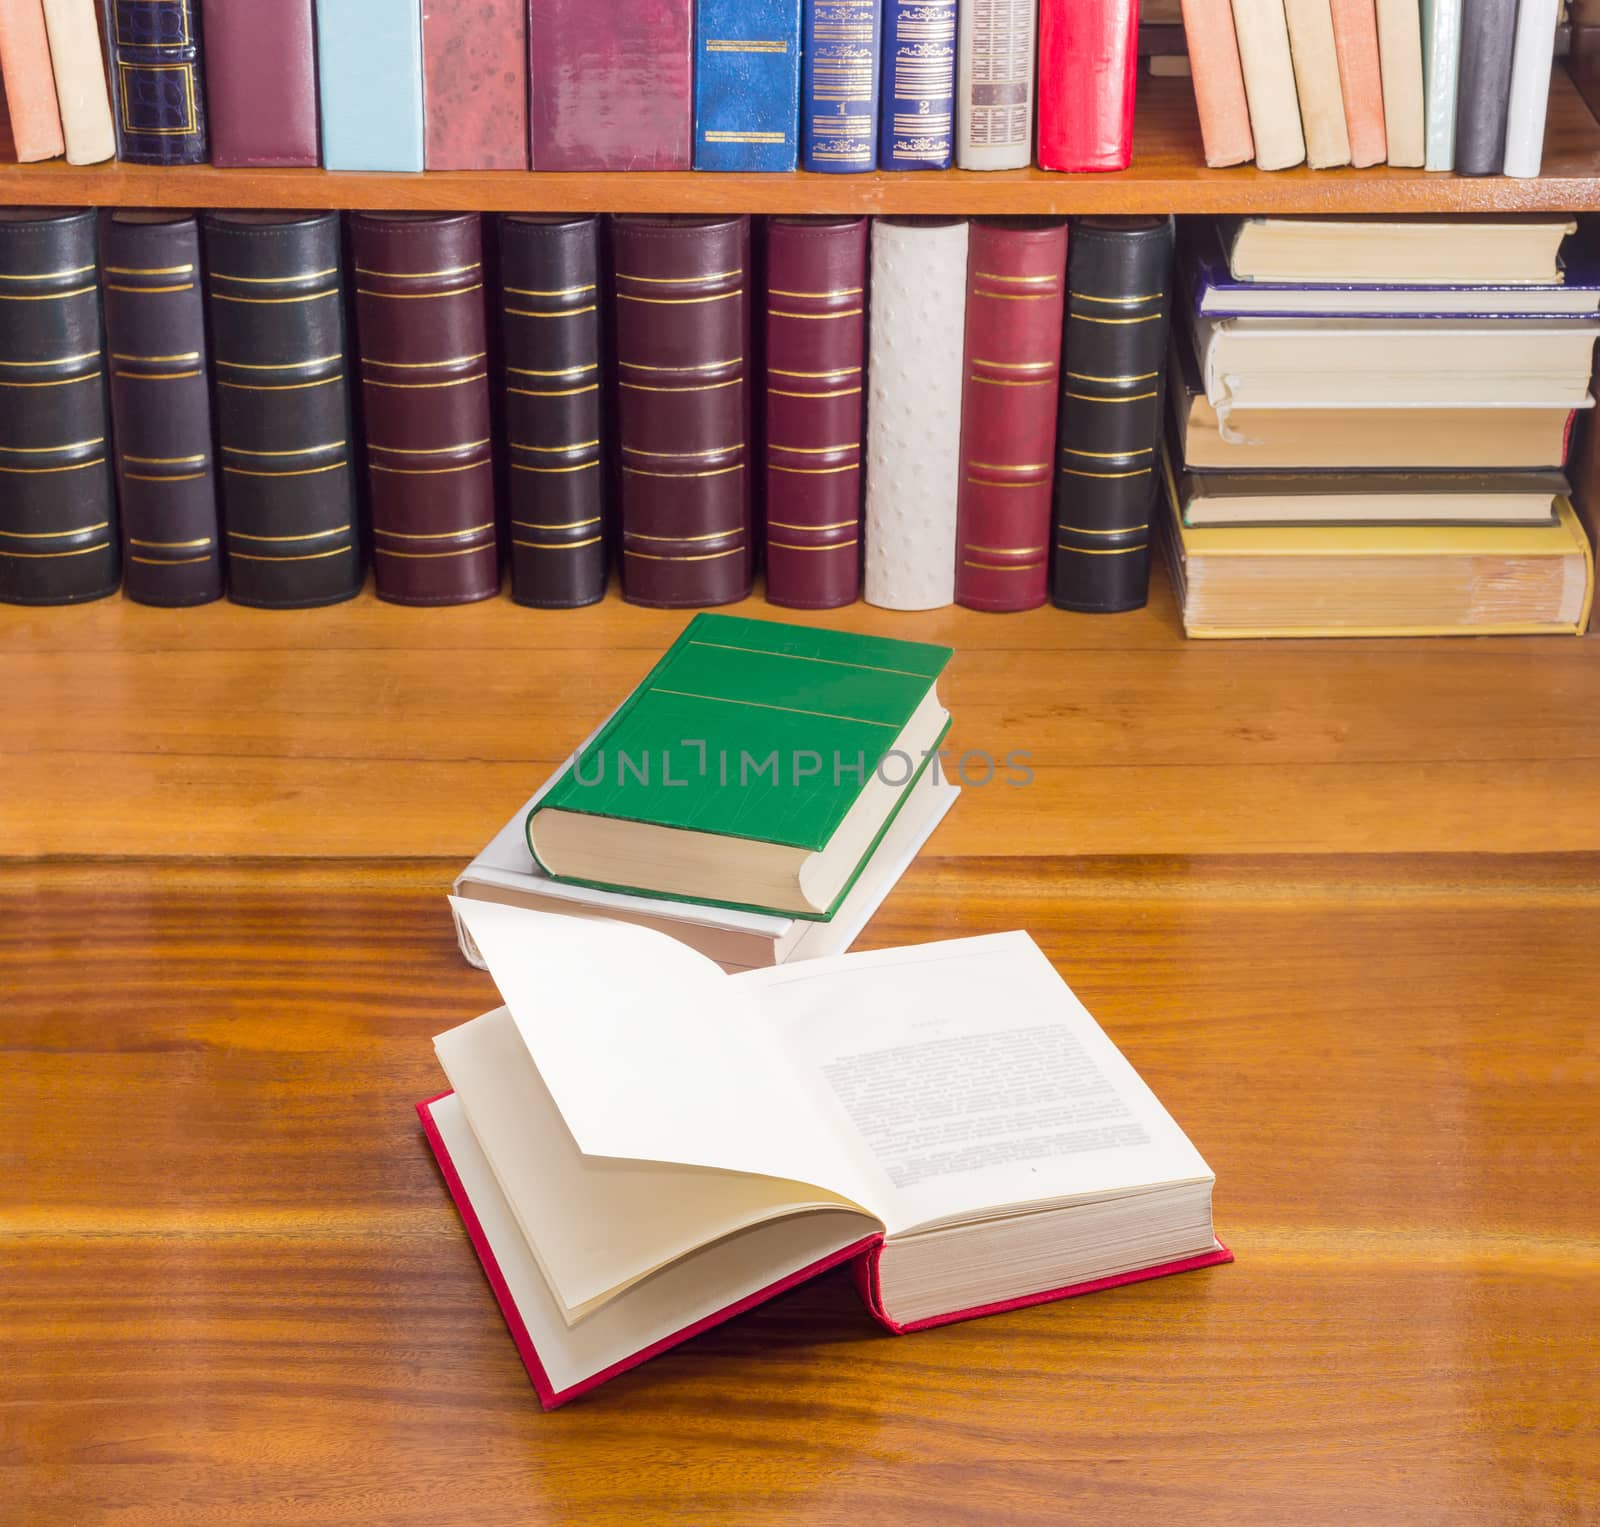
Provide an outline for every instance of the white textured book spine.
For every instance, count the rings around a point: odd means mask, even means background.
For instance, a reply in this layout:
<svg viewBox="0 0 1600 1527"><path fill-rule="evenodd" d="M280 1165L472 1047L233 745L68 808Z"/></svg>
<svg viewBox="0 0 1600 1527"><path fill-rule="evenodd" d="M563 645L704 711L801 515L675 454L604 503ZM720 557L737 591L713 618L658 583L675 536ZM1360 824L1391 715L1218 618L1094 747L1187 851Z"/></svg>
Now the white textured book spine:
<svg viewBox="0 0 1600 1527"><path fill-rule="evenodd" d="M1351 159L1329 0L1284 0L1307 162L1313 168L1329 168L1347 165Z"/></svg>
<svg viewBox="0 0 1600 1527"><path fill-rule="evenodd" d="M1036 34L1037 0L963 0L958 9L956 138L955 155L958 168L969 170L995 170L1027 167L1031 163L1036 79Z"/></svg>
<svg viewBox="0 0 1600 1527"><path fill-rule="evenodd" d="M1425 169L1447 171L1453 169L1456 108L1461 32L1461 0L1421 0L1423 61L1426 123Z"/></svg>
<svg viewBox="0 0 1600 1527"><path fill-rule="evenodd" d="M942 607L953 603L968 239L966 221L879 219L873 222L866 514L865 599L879 607L910 610Z"/></svg>
<svg viewBox="0 0 1600 1527"><path fill-rule="evenodd" d="M1425 156L1425 128L1420 19L1418 0L1378 0L1376 5L1388 163L1393 166L1422 167Z"/></svg>
<svg viewBox="0 0 1600 1527"><path fill-rule="evenodd" d="M45 21L68 163L79 164L98 163L114 156L116 147L103 56L93 0L44 0Z"/></svg>
<svg viewBox="0 0 1600 1527"><path fill-rule="evenodd" d="M1306 156L1283 0L1233 0L1232 8L1258 169L1276 170L1298 165Z"/></svg>
<svg viewBox="0 0 1600 1527"><path fill-rule="evenodd" d="M1540 174L1559 0L1520 0L1517 15L1509 96L1507 129L1503 173L1511 177L1532 178Z"/></svg>

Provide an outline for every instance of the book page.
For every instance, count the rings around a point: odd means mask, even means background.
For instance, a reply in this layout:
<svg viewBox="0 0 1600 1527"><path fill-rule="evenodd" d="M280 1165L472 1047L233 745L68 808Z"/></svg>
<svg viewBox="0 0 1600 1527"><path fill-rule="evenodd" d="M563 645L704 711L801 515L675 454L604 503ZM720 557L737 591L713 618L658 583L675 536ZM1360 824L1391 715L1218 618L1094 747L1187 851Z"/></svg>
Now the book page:
<svg viewBox="0 0 1600 1527"><path fill-rule="evenodd" d="M730 979L756 996L818 1107L832 1122L867 1182L862 1203L882 1218L891 1234L1037 1207L1051 1202L1211 1177L1210 1171L1175 1123L1025 933L1009 933L745 973Z"/></svg>

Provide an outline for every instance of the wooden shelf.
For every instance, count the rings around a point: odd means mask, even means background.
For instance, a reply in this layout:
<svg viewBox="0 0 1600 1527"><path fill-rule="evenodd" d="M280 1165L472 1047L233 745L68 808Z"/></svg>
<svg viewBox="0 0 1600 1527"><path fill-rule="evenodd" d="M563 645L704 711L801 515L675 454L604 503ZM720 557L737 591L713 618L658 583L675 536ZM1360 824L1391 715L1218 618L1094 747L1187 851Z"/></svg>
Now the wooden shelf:
<svg viewBox="0 0 1600 1527"><path fill-rule="evenodd" d="M1558 69L1553 81L1542 177L1530 180L1458 176L1401 169L1261 172L1249 167L1211 171L1204 166L1191 86L1183 79L1141 78L1133 165L1124 173L1064 176L1040 171L901 173L859 175L666 173L580 175L502 172L437 172L409 175L293 170L223 170L207 166L160 168L121 164L77 167L60 162L0 166L0 203L35 205L112 205L199 207L721 212L725 211L955 214L1178 213L1450 213L1600 210L1600 128L1567 73Z"/></svg>

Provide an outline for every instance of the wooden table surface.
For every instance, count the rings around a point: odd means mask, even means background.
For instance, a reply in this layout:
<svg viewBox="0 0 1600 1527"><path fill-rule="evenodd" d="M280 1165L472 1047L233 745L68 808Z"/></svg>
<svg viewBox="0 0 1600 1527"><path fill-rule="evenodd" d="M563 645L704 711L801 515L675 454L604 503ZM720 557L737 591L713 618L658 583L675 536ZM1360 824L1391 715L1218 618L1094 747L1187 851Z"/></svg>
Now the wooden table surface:
<svg viewBox="0 0 1600 1527"><path fill-rule="evenodd" d="M492 1005L492 986L454 951L444 886L578 736L640 676L683 619L617 604L550 616L507 604L412 612L361 601L325 612L153 611L113 601L73 610L0 610L0 1081L0 1518L9 1524L1131 1521L1494 1523L1600 1519L1600 641L1185 644L1162 592L1149 612L1129 617L894 615L858 607L819 620L955 644L945 688L959 748L1032 753L1032 786L971 788L869 929L864 945L1028 927L1215 1167L1217 1223L1236 1265L904 1338L881 1335L836 1275L784 1297L547 1416L539 1408L418 1132L411 1104L440 1087L429 1036Z"/></svg>

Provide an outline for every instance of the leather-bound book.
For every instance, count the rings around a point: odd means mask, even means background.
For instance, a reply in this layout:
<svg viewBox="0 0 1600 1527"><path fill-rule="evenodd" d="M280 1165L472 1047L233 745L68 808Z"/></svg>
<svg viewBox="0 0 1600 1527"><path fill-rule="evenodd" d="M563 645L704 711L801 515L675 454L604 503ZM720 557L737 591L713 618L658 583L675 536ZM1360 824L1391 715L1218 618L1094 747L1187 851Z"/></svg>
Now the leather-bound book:
<svg viewBox="0 0 1600 1527"><path fill-rule="evenodd" d="M324 166L331 170L417 172L424 170L421 16L418 0L317 0L317 66Z"/></svg>
<svg viewBox="0 0 1600 1527"><path fill-rule="evenodd" d="M512 596L517 603L538 607L569 608L599 601L606 589L607 479L603 461L606 428L601 394L600 223L598 216L508 215L499 219L504 403L509 462L507 485Z"/></svg>
<svg viewBox="0 0 1600 1527"><path fill-rule="evenodd" d="M104 307L117 478L124 543L125 594L141 603L171 607L204 603L222 596L223 579L206 355L207 346L199 227L192 214L127 209L112 213L104 225Z"/></svg>
<svg viewBox="0 0 1600 1527"><path fill-rule="evenodd" d="M877 163L882 8L879 0L805 0L803 73L800 105L804 167L811 171L835 173L871 172Z"/></svg>
<svg viewBox="0 0 1600 1527"><path fill-rule="evenodd" d="M200 69L199 0L107 0L107 24L111 46L111 75L118 158L147 165L206 163L208 152L205 101Z"/></svg>
<svg viewBox="0 0 1600 1527"><path fill-rule="evenodd" d="M622 593L629 602L662 607L695 607L732 602L750 593L752 574L748 375L749 217L614 216L612 225L621 489Z"/></svg>
<svg viewBox="0 0 1600 1527"><path fill-rule="evenodd" d="M63 154L64 142L41 0L0 0L0 76L17 160L24 163L48 159Z"/></svg>
<svg viewBox="0 0 1600 1527"><path fill-rule="evenodd" d="M1239 52L1229 0L1182 0L1183 22L1206 163L1210 167L1223 167L1251 161L1254 151Z"/></svg>
<svg viewBox="0 0 1600 1527"><path fill-rule="evenodd" d="M884 0L884 26L879 161L884 170L949 169L953 157L957 0Z"/></svg>
<svg viewBox="0 0 1600 1527"><path fill-rule="evenodd" d="M429 605L465 603L494 596L500 589L481 223L478 214L357 213L350 219L376 588L380 598L399 603Z"/></svg>
<svg viewBox="0 0 1600 1527"><path fill-rule="evenodd" d="M860 593L868 224L866 218L774 217L767 222L765 337L766 600L789 608L831 608L855 602Z"/></svg>
<svg viewBox="0 0 1600 1527"><path fill-rule="evenodd" d="M116 147L105 62L94 0L42 0L53 73L68 162L75 164L97 163L114 157Z"/></svg>
<svg viewBox="0 0 1600 1527"><path fill-rule="evenodd" d="M685 171L691 167L692 116L692 0L530 0L531 164L536 171Z"/></svg>
<svg viewBox="0 0 1600 1527"><path fill-rule="evenodd" d="M297 608L326 605L352 597L361 585L341 257L339 213L212 213L205 217L205 239L229 597L235 603L266 608Z"/></svg>
<svg viewBox="0 0 1600 1527"><path fill-rule="evenodd" d="M1073 222L1068 267L1068 308L1062 365L1061 410L1053 532L1052 601L1061 608L1095 613L1141 608L1148 597L1150 515L1156 491L1175 228L1172 217L1087 217Z"/></svg>
<svg viewBox="0 0 1600 1527"><path fill-rule="evenodd" d="M319 145L313 0L276 0L270 7L257 0L203 0L204 57L212 164L227 167L315 167L319 162Z"/></svg>
<svg viewBox="0 0 1600 1527"><path fill-rule="evenodd" d="M1040 168L1057 171L1121 170L1130 164L1137 60L1138 0L1041 0L1039 20L1038 110L1038 152Z"/></svg>
<svg viewBox="0 0 1600 1527"><path fill-rule="evenodd" d="M24 604L66 604L101 597L117 589L119 565L95 239L96 215L92 210L59 212L0 208L0 601Z"/></svg>
<svg viewBox="0 0 1600 1527"><path fill-rule="evenodd" d="M1497 175L1503 168L1512 61L1518 0L1462 0L1454 168L1459 175Z"/></svg>
<svg viewBox="0 0 1600 1527"><path fill-rule="evenodd" d="M1027 167L1032 160L1036 58L1037 0L970 0L958 10L957 73L954 156L959 169L991 170Z"/></svg>
<svg viewBox="0 0 1600 1527"><path fill-rule="evenodd" d="M958 218L877 218L872 226L867 477L865 496L866 543L864 593L868 603L892 609L926 609L950 605L954 597L957 500L959 495L964 307L968 261L968 223Z"/></svg>
<svg viewBox="0 0 1600 1527"><path fill-rule="evenodd" d="M424 164L428 170L526 170L528 166L527 99L527 0L421 0L424 107Z"/></svg>
<svg viewBox="0 0 1600 1527"><path fill-rule="evenodd" d="M696 10L695 117L694 166L696 170L778 172L795 170L798 164L801 21L800 0L701 0Z"/></svg>
<svg viewBox="0 0 1600 1527"><path fill-rule="evenodd" d="M1068 230L1065 222L975 221L970 227L955 584L956 602L970 608L995 611L1027 610L1046 603Z"/></svg>

